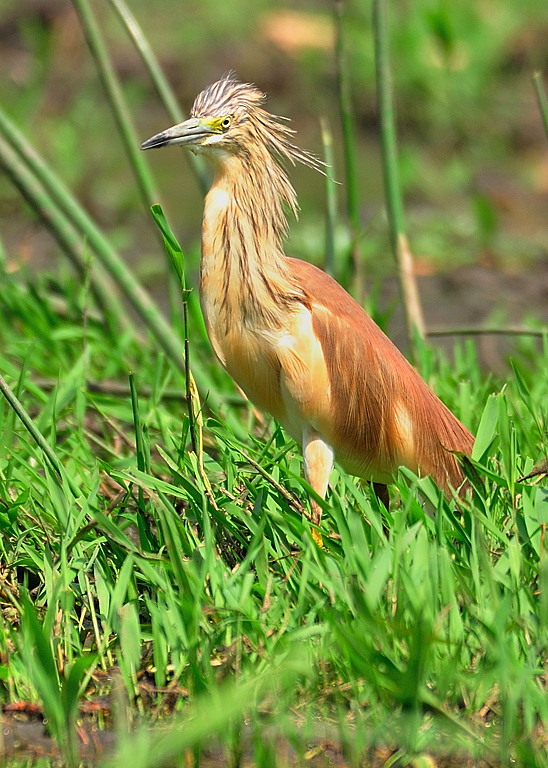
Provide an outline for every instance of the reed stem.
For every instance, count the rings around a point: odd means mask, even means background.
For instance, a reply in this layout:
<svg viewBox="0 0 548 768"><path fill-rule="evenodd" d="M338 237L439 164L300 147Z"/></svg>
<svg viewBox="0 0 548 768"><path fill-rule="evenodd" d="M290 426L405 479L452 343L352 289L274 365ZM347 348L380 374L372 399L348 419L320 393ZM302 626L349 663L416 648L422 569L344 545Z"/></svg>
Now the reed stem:
<svg viewBox="0 0 548 768"><path fill-rule="evenodd" d="M540 71L536 71L533 75L533 84L537 98L546 136L548 139L548 102L542 79L542 74Z"/></svg>
<svg viewBox="0 0 548 768"><path fill-rule="evenodd" d="M174 124L182 123L186 118L180 107L176 96L164 74L152 49L139 24L124 0L108 0L122 23L140 56L148 72L154 87L170 118ZM189 153L184 153L195 175L203 195L207 194L210 184L209 175L201 158Z"/></svg>
<svg viewBox="0 0 548 768"><path fill-rule="evenodd" d="M352 105L350 76L346 52L344 28L344 0L334 0L335 50L335 60L339 108L343 137L343 143L346 185L346 194L347 212L351 235L350 259L352 263L356 294L359 301L365 299L365 282L358 243L360 226L357 160L354 120Z"/></svg>
<svg viewBox="0 0 548 768"><path fill-rule="evenodd" d="M79 275L84 279L87 269L83 253L84 240L60 209L40 181L24 163L10 145L0 135L0 165L22 196L34 210L60 246ZM105 274L96 267L91 275L91 288L95 301L103 316L112 335L120 334L120 328L129 327L128 321L122 313L112 284Z"/></svg>
<svg viewBox="0 0 548 768"><path fill-rule="evenodd" d="M99 77L104 89L120 136L138 185L144 208L148 210L154 203L159 202L160 198L147 164L139 148L140 144L119 80L113 66L99 27L87 0L72 0L81 23L82 29L92 55Z"/></svg>
<svg viewBox="0 0 548 768"><path fill-rule="evenodd" d="M373 0L373 22L375 45L377 96L380 127L385 194L392 252L396 261L409 341L413 349L415 332L425 338L425 329L420 299L413 266L413 258L405 232L404 213L398 174L396 133L392 89L389 54L389 43L387 9L387 0Z"/></svg>
<svg viewBox="0 0 548 768"><path fill-rule="evenodd" d="M532 329L515 326L502 326L498 327L471 327L449 328L434 328L426 330L426 336L431 337L440 337L460 335L476 336L483 335L523 336L527 336L543 338L548 335L548 329Z"/></svg>
<svg viewBox="0 0 548 768"><path fill-rule="evenodd" d="M335 234L337 214L337 196L336 183L333 178L334 166L333 139L328 120L325 118L321 118L321 132L324 155L324 160L327 167L327 171L325 176L326 188L326 232L325 255L325 270L330 276L335 277Z"/></svg>

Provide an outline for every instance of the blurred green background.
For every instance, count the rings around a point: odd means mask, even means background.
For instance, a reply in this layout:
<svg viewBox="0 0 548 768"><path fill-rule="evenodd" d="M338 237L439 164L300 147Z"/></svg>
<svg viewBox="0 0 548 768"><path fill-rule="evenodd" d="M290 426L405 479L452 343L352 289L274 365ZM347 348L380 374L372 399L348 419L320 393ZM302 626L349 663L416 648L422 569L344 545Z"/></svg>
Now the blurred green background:
<svg viewBox="0 0 548 768"><path fill-rule="evenodd" d="M409 234L415 257L428 326L480 323L490 319L517 321L532 316L548 322L548 147L530 78L534 70L548 71L548 4L543 0L418 0L391 3L390 20L402 182ZM2 0L0 7L0 102L58 172L155 294L164 297L165 265L149 215L143 208L72 4L64 0ZM335 136L335 178L342 182L339 192L338 264L341 272L349 237L345 221L344 172L337 101L332 3L259 0L160 2L131 1L130 6L140 22L186 112L198 91L232 68L242 80L253 81L269 94L269 109L292 118L299 144L321 155L319 117L327 117ZM361 223L365 234L361 246L369 290L380 289L380 307L389 307L397 292L384 217L378 126L376 113L370 3L353 0L346 5L344 21L359 157ZM107 0L97 0L94 5L143 139L171 124L151 87L141 62ZM188 253L191 276L196 273L202 202L199 190L180 149L147 156L155 173L167 213ZM11 269L58 270L58 248L6 180L0 180L0 230ZM307 168L291 170L303 212L298 223L291 222L290 254L323 264L325 195L324 183ZM483 351L487 364L497 367L500 341L486 338ZM397 311L390 328L393 336L404 335Z"/></svg>

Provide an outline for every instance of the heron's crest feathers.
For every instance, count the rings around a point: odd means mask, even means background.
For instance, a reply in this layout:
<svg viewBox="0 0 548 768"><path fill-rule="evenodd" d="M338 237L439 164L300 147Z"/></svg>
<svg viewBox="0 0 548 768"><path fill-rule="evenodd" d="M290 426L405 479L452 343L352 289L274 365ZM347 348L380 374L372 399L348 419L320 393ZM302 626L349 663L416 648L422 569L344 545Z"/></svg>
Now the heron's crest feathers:
<svg viewBox="0 0 548 768"><path fill-rule="evenodd" d="M254 146L249 139L261 142L275 158L288 160L293 164L300 162L315 170L324 173L322 161L312 154L294 145L290 139L296 132L283 122L288 119L268 113L262 106L267 98L265 94L253 84L240 82L236 77L235 73L231 71L225 75L218 81L204 89L195 99L191 112L191 117L204 119L230 117L234 120L227 132L235 142L240 143L242 147Z"/></svg>

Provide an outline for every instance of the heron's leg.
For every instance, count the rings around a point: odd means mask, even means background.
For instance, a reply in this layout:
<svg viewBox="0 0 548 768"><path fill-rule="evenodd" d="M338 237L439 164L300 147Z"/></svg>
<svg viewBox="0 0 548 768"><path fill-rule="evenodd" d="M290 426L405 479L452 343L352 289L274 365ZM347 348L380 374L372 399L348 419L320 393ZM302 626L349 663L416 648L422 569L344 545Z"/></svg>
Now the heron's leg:
<svg viewBox="0 0 548 768"><path fill-rule="evenodd" d="M333 468L334 454L333 450L315 430L303 430L303 453L305 478L316 492L321 496L325 497L330 475ZM310 501L312 514L311 519L316 526L320 524L322 511L320 506L312 499ZM322 543L321 536L314 530L311 535L321 547Z"/></svg>

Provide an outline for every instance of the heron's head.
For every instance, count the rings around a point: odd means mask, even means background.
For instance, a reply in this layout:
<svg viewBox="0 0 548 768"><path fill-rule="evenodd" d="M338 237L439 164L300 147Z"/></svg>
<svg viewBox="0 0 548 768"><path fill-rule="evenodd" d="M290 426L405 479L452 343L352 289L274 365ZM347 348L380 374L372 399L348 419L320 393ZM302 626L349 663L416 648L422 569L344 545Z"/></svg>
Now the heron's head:
<svg viewBox="0 0 548 768"><path fill-rule="evenodd" d="M258 151L265 149L274 156L302 162L319 170L321 164L314 156L292 144L289 138L295 133L279 118L261 108L266 97L255 85L238 82L233 73L229 73L200 93L195 100L189 119L150 138L141 145L141 150L174 145L184 146L195 152L205 152L213 158L240 154L251 158Z"/></svg>

